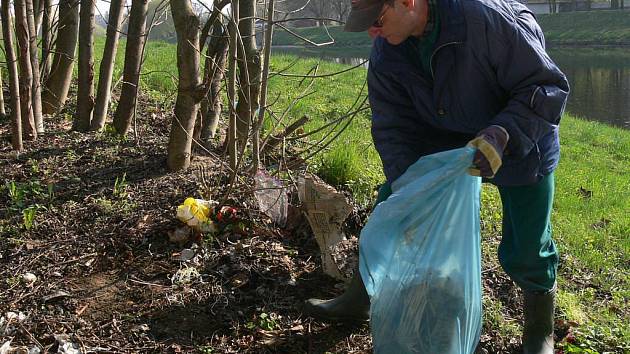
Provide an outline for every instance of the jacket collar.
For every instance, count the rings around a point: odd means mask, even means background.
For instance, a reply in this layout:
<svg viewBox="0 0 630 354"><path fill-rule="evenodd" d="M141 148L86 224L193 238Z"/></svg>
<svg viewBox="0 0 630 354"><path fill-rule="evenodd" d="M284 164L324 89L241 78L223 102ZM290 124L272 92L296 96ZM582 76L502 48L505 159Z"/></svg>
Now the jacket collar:
<svg viewBox="0 0 630 354"><path fill-rule="evenodd" d="M466 24L462 6L462 0L438 0L437 2L439 17L440 15L440 34L436 44L435 43L435 49L447 43L456 42L466 42Z"/></svg>

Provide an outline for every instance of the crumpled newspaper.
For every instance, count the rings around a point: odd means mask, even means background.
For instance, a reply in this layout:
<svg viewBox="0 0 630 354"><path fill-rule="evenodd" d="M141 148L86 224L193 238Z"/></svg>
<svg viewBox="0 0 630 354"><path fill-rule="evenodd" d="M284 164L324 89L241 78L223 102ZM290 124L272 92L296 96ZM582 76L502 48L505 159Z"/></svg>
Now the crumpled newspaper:
<svg viewBox="0 0 630 354"><path fill-rule="evenodd" d="M348 241L342 230L343 223L352 210L351 206L343 195L314 175L310 174L299 178L298 189L299 198L302 204L302 208L319 246L321 251L322 267L325 273L337 279L347 281L351 272L346 269L346 260L344 256L351 247L352 243Z"/></svg>

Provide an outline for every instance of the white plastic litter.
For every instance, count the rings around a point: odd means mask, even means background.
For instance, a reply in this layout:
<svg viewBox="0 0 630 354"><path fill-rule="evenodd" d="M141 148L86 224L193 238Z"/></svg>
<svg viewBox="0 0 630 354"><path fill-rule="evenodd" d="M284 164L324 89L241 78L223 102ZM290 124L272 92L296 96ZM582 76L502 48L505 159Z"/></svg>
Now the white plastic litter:
<svg viewBox="0 0 630 354"><path fill-rule="evenodd" d="M255 188L254 195L261 211L269 216L276 225L283 227L286 223L288 211L288 197L287 192L281 181L267 174L266 172L260 170L254 175Z"/></svg>
<svg viewBox="0 0 630 354"><path fill-rule="evenodd" d="M59 343L58 350L58 354L83 354L78 344L71 341L69 335L55 335L55 340Z"/></svg>

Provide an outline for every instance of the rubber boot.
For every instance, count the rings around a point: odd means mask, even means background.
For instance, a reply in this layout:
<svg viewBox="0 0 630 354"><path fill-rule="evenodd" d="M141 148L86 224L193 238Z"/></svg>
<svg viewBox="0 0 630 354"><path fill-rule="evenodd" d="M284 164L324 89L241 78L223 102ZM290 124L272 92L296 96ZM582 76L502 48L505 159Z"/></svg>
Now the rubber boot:
<svg viewBox="0 0 630 354"><path fill-rule="evenodd" d="M328 322L342 322L356 324L368 321L369 317L370 301L363 282L358 271L356 271L348 287L344 293L336 298L330 300L310 299L305 302L303 309L303 314Z"/></svg>
<svg viewBox="0 0 630 354"><path fill-rule="evenodd" d="M524 354L554 354L554 304L556 292L556 286L548 292L544 293L528 292L524 290L524 316L525 320L522 340Z"/></svg>

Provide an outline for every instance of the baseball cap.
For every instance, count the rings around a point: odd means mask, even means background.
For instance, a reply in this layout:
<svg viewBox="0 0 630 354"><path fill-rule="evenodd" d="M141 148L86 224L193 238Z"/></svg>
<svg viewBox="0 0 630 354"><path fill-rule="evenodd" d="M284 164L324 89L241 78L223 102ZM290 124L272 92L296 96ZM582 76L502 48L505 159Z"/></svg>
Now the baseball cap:
<svg viewBox="0 0 630 354"><path fill-rule="evenodd" d="M352 0L350 13L344 28L344 31L349 32L360 32L367 31L377 19L384 4L389 0Z"/></svg>

